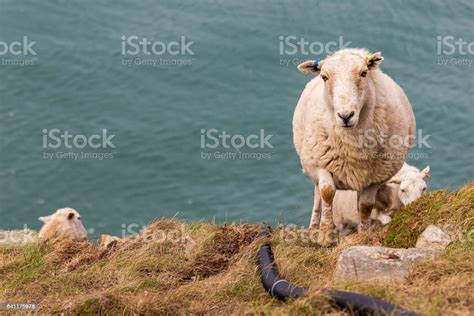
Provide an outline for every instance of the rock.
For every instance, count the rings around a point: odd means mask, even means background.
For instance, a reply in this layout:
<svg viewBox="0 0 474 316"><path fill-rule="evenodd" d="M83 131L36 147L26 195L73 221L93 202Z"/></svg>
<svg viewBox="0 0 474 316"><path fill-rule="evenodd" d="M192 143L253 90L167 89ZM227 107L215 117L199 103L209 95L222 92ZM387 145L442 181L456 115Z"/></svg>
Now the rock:
<svg viewBox="0 0 474 316"><path fill-rule="evenodd" d="M121 240L119 237L108 235L104 235L103 233L100 238L100 244L99 242L100 247L104 248L108 248L111 244L116 243Z"/></svg>
<svg viewBox="0 0 474 316"><path fill-rule="evenodd" d="M423 232L418 239L416 243L416 248L426 249L441 250L445 249L452 241L449 235L440 228L434 225L429 225Z"/></svg>
<svg viewBox="0 0 474 316"><path fill-rule="evenodd" d="M26 229L20 230L0 230L0 248L6 248L10 247L21 246L35 243L39 241L38 233L30 229Z"/></svg>
<svg viewBox="0 0 474 316"><path fill-rule="evenodd" d="M335 275L334 277L336 281L346 281L350 280L359 281L377 281L381 282L398 281L403 281L410 269L417 263L425 259L433 257L434 251L426 249L419 249L415 248L403 249L380 247L360 246L354 246L343 251L337 262Z"/></svg>

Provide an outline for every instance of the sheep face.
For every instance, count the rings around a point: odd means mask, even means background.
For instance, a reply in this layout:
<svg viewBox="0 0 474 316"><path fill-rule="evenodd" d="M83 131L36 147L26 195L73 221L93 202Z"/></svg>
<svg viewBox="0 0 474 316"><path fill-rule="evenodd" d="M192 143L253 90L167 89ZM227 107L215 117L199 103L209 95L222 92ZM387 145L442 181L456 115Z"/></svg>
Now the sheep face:
<svg viewBox="0 0 474 316"><path fill-rule="evenodd" d="M301 64L297 67L300 71L305 73L312 72L319 75L324 82L325 88L325 94L329 110L333 113L336 125L346 129L350 129L357 126L362 108L367 103L369 82L372 76L372 72L382 63L383 59L380 52L373 54L359 50L348 49L346 50L337 52L320 62L308 61Z"/></svg>
<svg viewBox="0 0 474 316"><path fill-rule="evenodd" d="M320 75L325 83L326 93L329 107L333 112L336 123L340 126L349 129L358 125L360 113L367 99L367 87L371 69L372 69L371 62L367 61L367 56L362 56L359 54L336 54L322 62Z"/></svg>
<svg viewBox="0 0 474 316"><path fill-rule="evenodd" d="M426 191L427 187L426 183L423 179L416 177L402 181L401 180L400 186L398 192L398 196L400 200L404 206L413 202L423 196Z"/></svg>
<svg viewBox="0 0 474 316"><path fill-rule="evenodd" d="M391 180L392 183L399 183L398 196L401 202L404 206L409 204L415 201L420 198L425 194L427 189L427 185L425 179L430 177L429 166L419 172L410 172L404 175L399 179Z"/></svg>
<svg viewBox="0 0 474 316"><path fill-rule="evenodd" d="M80 214L75 210L71 208L64 208L62 209L58 209L54 214L47 216L38 218L43 221L44 225L40 232L40 237L43 237L47 239L52 238L60 237L78 241L87 240L87 232L84 227L82 223Z"/></svg>

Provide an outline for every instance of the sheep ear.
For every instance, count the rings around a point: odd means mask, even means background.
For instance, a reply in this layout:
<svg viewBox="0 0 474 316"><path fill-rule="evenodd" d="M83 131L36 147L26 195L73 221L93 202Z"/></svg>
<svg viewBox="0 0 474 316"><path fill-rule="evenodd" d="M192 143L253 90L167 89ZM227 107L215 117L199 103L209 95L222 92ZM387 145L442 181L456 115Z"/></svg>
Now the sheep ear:
<svg viewBox="0 0 474 316"><path fill-rule="evenodd" d="M316 76L320 71L321 61L320 61L316 59L314 60L309 60L302 63L297 66L297 69L301 72L306 74L311 73L315 74Z"/></svg>
<svg viewBox="0 0 474 316"><path fill-rule="evenodd" d="M381 52L377 52L372 54L367 55L367 65L369 69L372 69L377 67L382 63L384 59L382 56Z"/></svg>
<svg viewBox="0 0 474 316"><path fill-rule="evenodd" d="M48 216L43 216L38 218L38 220L42 221L44 223L49 223L47 222L51 221L52 217L52 215Z"/></svg>
<svg viewBox="0 0 474 316"><path fill-rule="evenodd" d="M430 167L428 166L422 170L421 173L423 178L431 178L430 169Z"/></svg>
<svg viewBox="0 0 474 316"><path fill-rule="evenodd" d="M391 178L388 182L388 183L395 184L399 184L401 183L401 179L399 177L395 176Z"/></svg>
<svg viewBox="0 0 474 316"><path fill-rule="evenodd" d="M72 220L74 218L74 214L72 211L71 213L69 213L67 218L69 219L67 220Z"/></svg>

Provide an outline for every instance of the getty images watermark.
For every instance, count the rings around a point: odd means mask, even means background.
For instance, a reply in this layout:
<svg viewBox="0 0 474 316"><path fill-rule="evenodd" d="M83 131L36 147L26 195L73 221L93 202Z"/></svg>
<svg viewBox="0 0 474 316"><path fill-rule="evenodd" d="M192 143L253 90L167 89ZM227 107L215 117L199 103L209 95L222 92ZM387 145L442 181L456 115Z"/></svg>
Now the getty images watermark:
<svg viewBox="0 0 474 316"><path fill-rule="evenodd" d="M21 39L10 41L6 41L0 40L0 65L5 66L29 66L37 64L38 59L37 57L37 53L35 49L36 42L31 40L26 36L22 36L24 37Z"/></svg>
<svg viewBox="0 0 474 316"><path fill-rule="evenodd" d="M329 55L339 50L347 48L351 45L352 42L344 40L343 36L339 36L338 41L330 41L326 42L316 41L310 41L302 37L299 37L292 35L287 36L279 35L279 45L280 65L287 66L296 66L305 61L312 56L316 56Z"/></svg>
<svg viewBox="0 0 474 316"><path fill-rule="evenodd" d="M260 129L259 134L250 134L246 135L238 134L231 134L224 130L221 131L213 128L211 129L200 129L201 137L200 146L202 150L200 154L201 159L211 160L212 159L232 160L241 159L250 159L259 160L272 158L271 148L273 149L271 142L273 135L266 133L264 129Z"/></svg>
<svg viewBox="0 0 474 316"><path fill-rule="evenodd" d="M429 152L409 152L407 155L403 154L404 150L398 150L403 148L415 149L425 149L430 150L432 147L429 141L431 134L424 134L422 129L418 129L414 135L408 135L404 136L395 134L385 134L373 129L359 129L357 138L354 142L354 146L360 149L361 154L364 159L370 158L385 159L391 159L408 158L417 160L429 158ZM394 149L382 151L378 150L379 148Z"/></svg>
<svg viewBox="0 0 474 316"><path fill-rule="evenodd" d="M473 57L474 53L474 41L469 42L460 37L458 38L449 34L448 36L437 36L437 46L438 64L445 67L450 66L472 66L474 59Z"/></svg>
<svg viewBox="0 0 474 316"><path fill-rule="evenodd" d="M151 40L147 38L134 35L130 36L124 36L121 37L121 45L122 65L131 67L132 66L145 66L158 67L175 66L179 67L192 65L193 61L194 52L192 49L194 42L189 40L185 36L181 36L178 40L171 41Z"/></svg>
<svg viewBox="0 0 474 316"><path fill-rule="evenodd" d="M66 130L59 130L61 129L42 129L42 135L43 159L51 160L55 159L76 160L101 160L114 158L115 152L109 150L117 148L113 142L114 134L110 134L107 129L102 129L101 133L88 135L80 134L73 134Z"/></svg>

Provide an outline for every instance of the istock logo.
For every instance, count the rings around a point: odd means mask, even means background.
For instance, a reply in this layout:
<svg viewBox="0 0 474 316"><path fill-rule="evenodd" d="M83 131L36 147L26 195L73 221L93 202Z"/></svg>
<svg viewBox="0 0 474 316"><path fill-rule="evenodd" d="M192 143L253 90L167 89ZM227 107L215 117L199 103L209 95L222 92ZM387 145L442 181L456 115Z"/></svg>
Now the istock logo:
<svg viewBox="0 0 474 316"><path fill-rule="evenodd" d="M159 41L151 41L145 37L141 38L137 36L122 36L122 55L129 55L134 56L139 54L150 55L161 55L165 54L174 55L194 55L194 53L191 49L191 46L195 43L192 41L186 41L185 36L181 36L180 42L176 41L165 42Z"/></svg>
<svg viewBox="0 0 474 316"><path fill-rule="evenodd" d="M353 42L344 42L343 36L339 36L338 42L332 41L326 42L324 43L320 41L309 41L304 38L303 37L299 38L295 36L283 36L279 36L280 44L280 55L294 55L298 54L307 55L312 55L331 54L339 50L347 48Z"/></svg>
<svg viewBox="0 0 474 316"><path fill-rule="evenodd" d="M345 42L343 36L339 36L338 41L330 41L326 42L316 41L310 41L302 37L299 37L292 35L287 36L279 35L279 43L280 65L290 66L291 65L295 66L306 60L311 56L324 56L329 55L339 50L349 47L353 43L349 41ZM282 56L298 56L300 57L288 58L282 58Z"/></svg>
<svg viewBox="0 0 474 316"><path fill-rule="evenodd" d="M121 36L121 53L124 58L122 58L122 64L128 66L136 65L137 66L177 66L192 65L192 59L166 58L160 56L193 56L194 53L191 47L194 43L193 41L188 41L185 36L181 36L179 41L174 41L164 42L159 40L155 41L150 40L147 38L134 35L130 36ZM135 56L132 58L126 58L124 57Z"/></svg>
<svg viewBox="0 0 474 316"><path fill-rule="evenodd" d="M265 135L265 132L262 128L259 135L251 134L246 136L238 134L233 135L229 134L225 131L220 132L216 129L201 129L201 148L217 148L220 146L227 149L231 148L240 149L244 147L253 148L251 149L260 148L267 148L265 147L274 148L270 142L270 140L274 135Z"/></svg>
<svg viewBox="0 0 474 316"><path fill-rule="evenodd" d="M239 159L254 159L259 160L264 159L268 159L272 157L271 152L260 152L254 149L265 149L269 150L273 148L273 146L270 141L273 136L272 134L266 134L264 129L260 129L259 134L251 134L247 135L237 134L231 134L225 131L220 131L216 129L201 129L201 149L216 149L220 148L225 149L232 149L234 150L222 151L215 151L211 152L201 151L201 158L209 160L212 159L228 159L232 160Z"/></svg>
<svg viewBox="0 0 474 316"><path fill-rule="evenodd" d="M53 160L54 159L61 159L78 160L93 159L100 160L114 158L114 152L103 152L101 149L117 148L111 140L116 136L113 134L108 135L108 130L103 129L101 134L84 135L82 134L72 134L67 131L63 131L59 129L43 129L43 149L72 149L68 151L43 151L43 159ZM95 149L87 152L79 150L84 148Z"/></svg>
<svg viewBox="0 0 474 316"><path fill-rule="evenodd" d="M0 64L4 66L24 66L33 65L37 62L36 52L33 47L37 43L34 41L30 41L27 36L23 36L23 38L20 42L20 40L10 42L0 41L0 55L1 59Z"/></svg>
<svg viewBox="0 0 474 316"><path fill-rule="evenodd" d="M88 136L80 134L75 135L71 134L67 131L62 131L59 129L43 129L43 148L52 148L56 149L63 146L70 149L73 148L77 148L81 149L86 147L95 148L93 149L102 148L115 148L115 145L111 141L116 135L107 135L107 130L105 129L102 130L102 134L95 134Z"/></svg>
<svg viewBox="0 0 474 316"><path fill-rule="evenodd" d="M468 42L460 38L456 38L453 36L437 36L438 43L437 41L437 47L438 55L452 55L458 53L461 55L474 55L474 42Z"/></svg>
<svg viewBox="0 0 474 316"><path fill-rule="evenodd" d="M451 35L446 36L437 36L437 45L438 65L447 66L472 66L474 59L470 56L474 55L474 41L469 42L461 38L457 38Z"/></svg>
<svg viewBox="0 0 474 316"><path fill-rule="evenodd" d="M9 53L9 54L17 56L20 55L37 55L35 49L34 51L33 46L37 43L33 41L28 41L28 40L27 36L24 36L22 41L14 41L9 43L3 42L5 41L0 41L0 56L4 55Z"/></svg>

